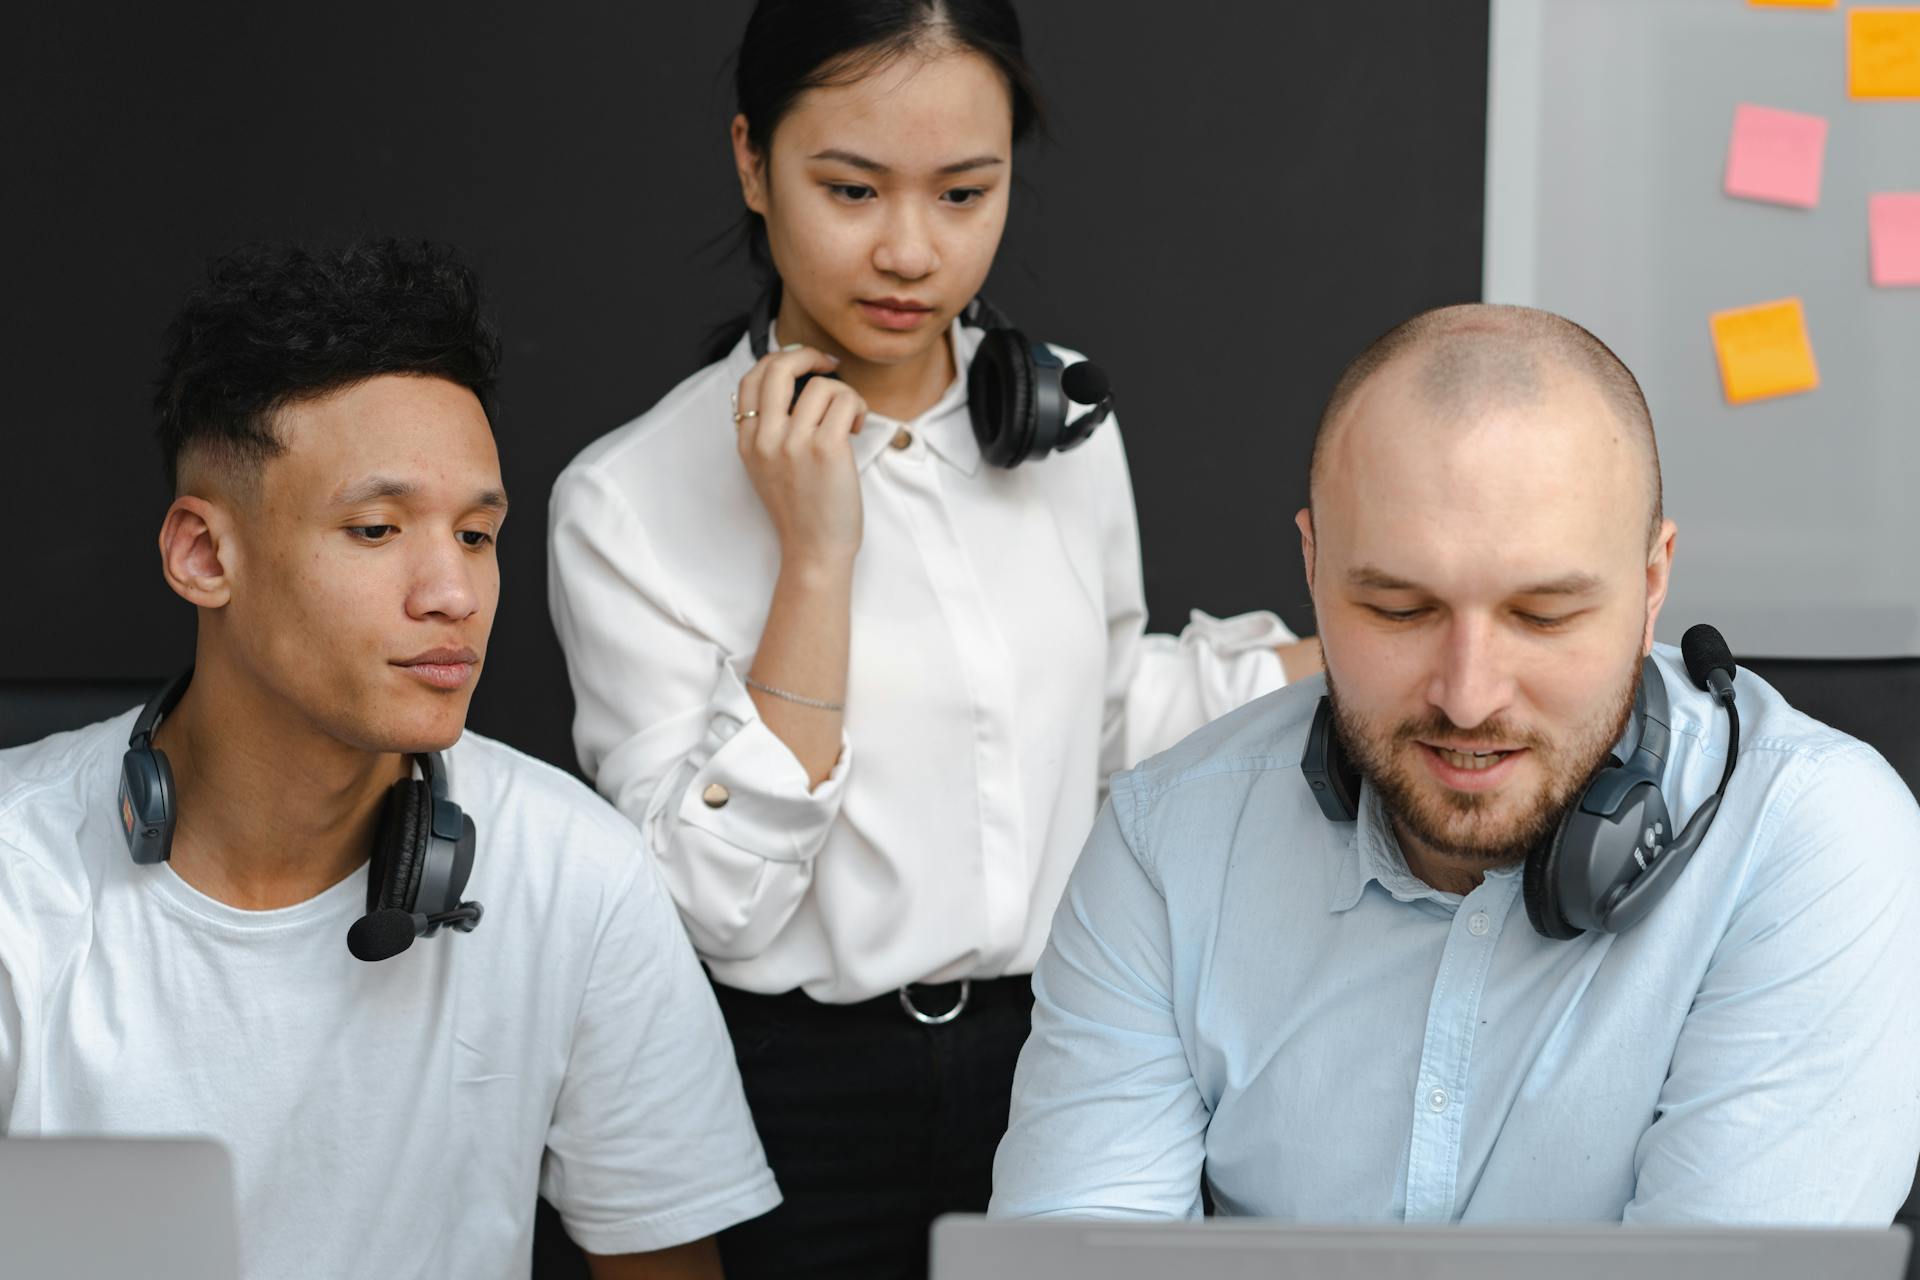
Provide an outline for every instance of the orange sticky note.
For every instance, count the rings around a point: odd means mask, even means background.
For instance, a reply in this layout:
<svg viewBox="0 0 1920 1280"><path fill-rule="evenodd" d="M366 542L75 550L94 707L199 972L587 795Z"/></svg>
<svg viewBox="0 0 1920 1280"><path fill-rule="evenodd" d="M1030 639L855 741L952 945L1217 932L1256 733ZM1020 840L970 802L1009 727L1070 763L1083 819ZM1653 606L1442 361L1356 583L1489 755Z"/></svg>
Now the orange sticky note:
<svg viewBox="0 0 1920 1280"><path fill-rule="evenodd" d="M1735 406L1767 398L1813 390L1820 384L1800 298L1790 298L1714 313L1710 322L1726 399Z"/></svg>
<svg viewBox="0 0 1920 1280"><path fill-rule="evenodd" d="M1920 98L1920 8L1855 8L1848 12L1849 48L1849 94L1855 98Z"/></svg>
<svg viewBox="0 0 1920 1280"><path fill-rule="evenodd" d="M1837 7L1837 0L1748 0L1749 7L1817 8L1830 9Z"/></svg>

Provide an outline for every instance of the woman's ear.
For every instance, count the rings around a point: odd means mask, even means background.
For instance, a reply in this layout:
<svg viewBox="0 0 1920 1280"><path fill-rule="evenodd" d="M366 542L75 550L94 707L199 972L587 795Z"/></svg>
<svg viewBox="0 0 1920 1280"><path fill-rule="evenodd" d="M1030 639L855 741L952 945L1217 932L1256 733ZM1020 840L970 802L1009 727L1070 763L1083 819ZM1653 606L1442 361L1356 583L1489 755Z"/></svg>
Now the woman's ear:
<svg viewBox="0 0 1920 1280"><path fill-rule="evenodd" d="M230 562L237 550L229 535L232 527L225 511L202 497L183 496L175 499L167 512L158 538L164 576L168 584L180 597L201 608L221 608L231 599Z"/></svg>
<svg viewBox="0 0 1920 1280"><path fill-rule="evenodd" d="M730 132L735 164L741 187L743 200L749 210L766 216L765 172L765 158L754 146L750 139L748 120L743 114L736 114L731 123Z"/></svg>

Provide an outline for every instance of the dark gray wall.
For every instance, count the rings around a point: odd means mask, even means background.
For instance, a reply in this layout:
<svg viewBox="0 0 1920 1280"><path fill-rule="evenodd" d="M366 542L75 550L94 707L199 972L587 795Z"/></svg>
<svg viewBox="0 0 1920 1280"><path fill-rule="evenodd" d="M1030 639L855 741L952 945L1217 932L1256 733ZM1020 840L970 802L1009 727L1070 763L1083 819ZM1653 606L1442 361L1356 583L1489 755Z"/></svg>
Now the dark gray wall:
<svg viewBox="0 0 1920 1280"><path fill-rule="evenodd" d="M570 766L568 685L544 607L544 502L553 476L582 445L642 410L695 366L699 337L751 297L744 266L703 248L739 207L724 138L730 108L724 65L745 4L368 4L41 6L9 40L15 55L0 91L5 133L6 354L10 386L0 473L9 537L0 677L159 676L189 655L193 615L159 581L153 539L165 505L145 402L162 325L206 258L245 239L417 233L460 243L483 273L509 342L499 434L514 511L502 544L506 594L472 721L478 729ZM1265 605L1310 628L1291 517L1304 498L1306 451L1317 407L1337 370L1369 337L1421 307L1479 296L1487 15L1481 0L1346 0L1338 4L1025 0L1029 46L1054 112L1053 142L1022 155L1014 218L990 290L1029 332L1094 353L1113 374L1132 455L1154 625L1177 628L1192 605L1223 613Z"/></svg>

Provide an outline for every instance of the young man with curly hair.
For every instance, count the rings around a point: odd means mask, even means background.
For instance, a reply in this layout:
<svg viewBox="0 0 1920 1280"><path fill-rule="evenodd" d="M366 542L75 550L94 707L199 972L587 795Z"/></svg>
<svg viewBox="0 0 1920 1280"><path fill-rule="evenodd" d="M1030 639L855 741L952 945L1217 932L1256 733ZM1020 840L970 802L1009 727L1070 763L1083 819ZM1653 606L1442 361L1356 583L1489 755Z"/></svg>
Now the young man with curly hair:
<svg viewBox="0 0 1920 1280"><path fill-rule="evenodd" d="M193 666L146 708L0 755L0 1135L210 1133L233 1152L247 1276L526 1275L537 1192L554 1200L599 1278L718 1276L712 1234L777 1202L712 995L634 828L564 774L463 730L500 593L495 544L508 509L489 417L499 348L469 272L443 250L384 241L325 256L284 248L255 249L219 260L172 324L155 402L172 499L159 532L161 574L199 613ZM431 918L462 897L485 903L483 923L462 910Z"/></svg>

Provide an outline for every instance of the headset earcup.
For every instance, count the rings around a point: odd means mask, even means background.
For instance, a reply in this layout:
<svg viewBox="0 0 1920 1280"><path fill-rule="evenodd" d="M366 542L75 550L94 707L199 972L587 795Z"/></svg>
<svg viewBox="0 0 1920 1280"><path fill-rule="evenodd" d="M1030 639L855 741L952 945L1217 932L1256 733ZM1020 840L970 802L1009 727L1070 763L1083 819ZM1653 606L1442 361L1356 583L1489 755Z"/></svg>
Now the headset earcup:
<svg viewBox="0 0 1920 1280"><path fill-rule="evenodd" d="M385 800L370 859L368 897L368 912L388 908L412 911L416 902L430 827L431 790L426 782L405 778L393 786Z"/></svg>
<svg viewBox="0 0 1920 1280"><path fill-rule="evenodd" d="M1005 468L1016 466L1030 455L1035 424L1034 377L1029 349L1023 336L1016 329L996 328L985 331L974 353L968 375L968 402L970 419L983 457L991 464Z"/></svg>
<svg viewBox="0 0 1920 1280"><path fill-rule="evenodd" d="M1562 850L1568 830L1581 813L1577 799L1563 816L1549 839L1530 853L1523 866L1522 881L1523 898L1529 919L1536 932L1549 939L1568 940L1579 936L1585 931L1568 923L1561 906L1558 881Z"/></svg>
<svg viewBox="0 0 1920 1280"><path fill-rule="evenodd" d="M171 840L175 824L173 776L166 755L156 747L148 746L131 747L124 755L119 790L119 815L132 860L138 865L153 865L169 860Z"/></svg>

